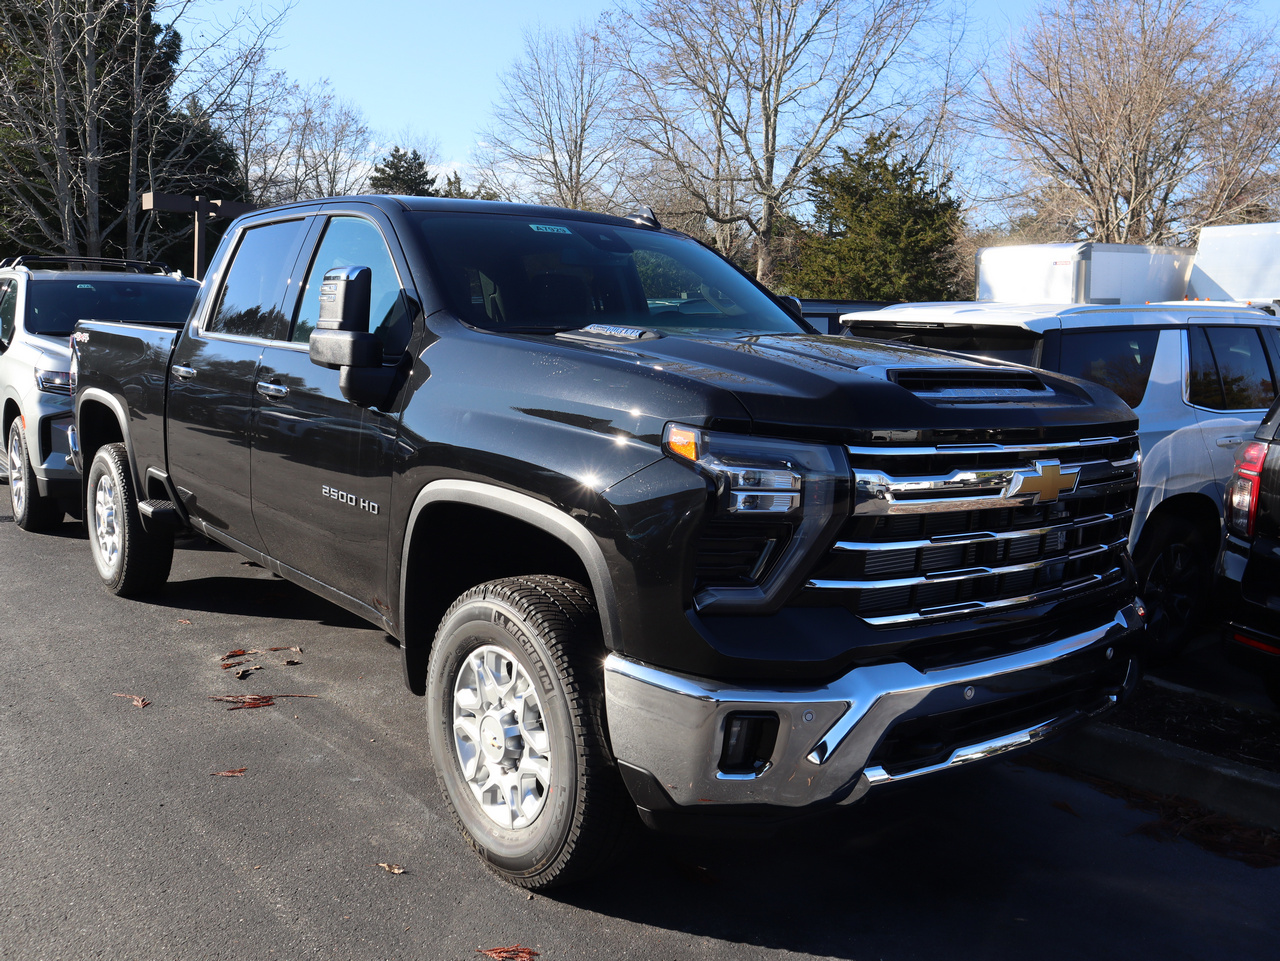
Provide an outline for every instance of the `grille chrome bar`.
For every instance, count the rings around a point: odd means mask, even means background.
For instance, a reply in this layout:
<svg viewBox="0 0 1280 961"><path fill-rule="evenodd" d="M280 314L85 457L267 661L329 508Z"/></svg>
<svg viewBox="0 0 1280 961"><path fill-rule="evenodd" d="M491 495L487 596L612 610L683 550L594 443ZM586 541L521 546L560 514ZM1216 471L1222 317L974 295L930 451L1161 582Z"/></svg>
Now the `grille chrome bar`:
<svg viewBox="0 0 1280 961"><path fill-rule="evenodd" d="M1077 520L1068 519L1061 522L1041 527L994 532L985 531L951 535L941 535L931 538L906 541L877 541L873 542L839 541L833 547L833 551L848 552L878 552L915 550L933 547L962 546L984 543L1031 538L1106 524L1115 521L1131 521L1133 510L1125 510L1120 512L1099 514Z"/></svg>
<svg viewBox="0 0 1280 961"><path fill-rule="evenodd" d="M900 477L878 470L868 470L854 466L857 500L854 513L880 515L997 508L1040 503L1037 493L1021 492L1015 486L1020 478L1034 477L1030 465L1025 465L985 469L956 470L947 475ZM1076 474L1075 490L1086 489L1098 484L1117 483L1115 472L1136 473L1140 458L1134 457L1122 461L1096 460L1058 464L1054 461L1035 461L1036 465L1053 465L1065 475Z"/></svg>
<svg viewBox="0 0 1280 961"><path fill-rule="evenodd" d="M992 443L980 444L944 444L917 447L883 446L847 446L848 453L853 456L893 457L922 456L945 454L1033 454L1070 451L1130 442L1137 448L1138 444L1136 433L1120 437L1112 436L1080 439L1073 441L1049 442L1038 444L1006 445Z"/></svg>
<svg viewBox="0 0 1280 961"><path fill-rule="evenodd" d="M1092 545L1062 554L1017 564L997 567L980 566L932 573L902 578L858 580L810 580L805 587L821 590L851 590L868 591L905 588L936 584L982 577L1006 575L1038 570L1051 566L1079 560L1117 549L1123 546L1127 539L1123 538L1117 542Z"/></svg>
<svg viewBox="0 0 1280 961"><path fill-rule="evenodd" d="M874 616L862 615L863 620L874 626L899 626L903 624L963 613L982 614L1007 608L1049 601L1084 588L1119 579L1122 570L1117 567L1100 574L1093 574L1043 591L992 600L964 602L937 608L928 608L915 612Z"/></svg>

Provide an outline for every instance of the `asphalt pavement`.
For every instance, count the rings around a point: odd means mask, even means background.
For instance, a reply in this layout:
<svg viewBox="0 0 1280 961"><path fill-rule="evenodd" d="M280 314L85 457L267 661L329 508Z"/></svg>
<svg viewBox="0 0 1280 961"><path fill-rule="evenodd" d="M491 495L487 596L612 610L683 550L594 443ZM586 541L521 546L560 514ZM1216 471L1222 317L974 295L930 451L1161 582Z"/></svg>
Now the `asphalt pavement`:
<svg viewBox="0 0 1280 961"><path fill-rule="evenodd" d="M649 836L597 882L550 896L531 896L491 876L458 836L438 792L423 734L422 703L402 687L398 650L380 630L228 553L185 542L165 592L151 602L121 601L99 588L79 525L69 522L51 536L16 530L0 490L0 901L0 959L468 959L483 949L520 943L547 959L886 959L1273 958L1280 935L1280 868L1257 868L1149 833L1151 816L1074 778L1001 761L913 784L767 840L709 841ZM254 710L211 698L247 694L297 695ZM224 655L243 648L245 665L223 671Z"/></svg>

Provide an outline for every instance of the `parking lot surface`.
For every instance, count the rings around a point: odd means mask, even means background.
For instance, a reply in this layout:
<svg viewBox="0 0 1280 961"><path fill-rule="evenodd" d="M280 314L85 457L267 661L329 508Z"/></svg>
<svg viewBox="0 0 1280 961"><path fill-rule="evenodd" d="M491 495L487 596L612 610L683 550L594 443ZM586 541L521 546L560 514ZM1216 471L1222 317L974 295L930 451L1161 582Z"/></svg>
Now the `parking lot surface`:
<svg viewBox="0 0 1280 961"><path fill-rule="evenodd" d="M153 602L121 601L99 588L80 526L68 521L52 536L27 535L11 523L6 492L0 488L0 904L0 959L231 958L467 959L479 949L520 943L548 959L866 959L1156 957L1163 959L1274 958L1280 938L1280 868L1256 868L1144 832L1151 816L1072 778L1002 762L919 784L763 840L692 840L649 836L609 874L581 888L534 897L494 879L464 846L439 795L423 735L422 705L401 684L398 650L382 632L229 553L182 541L167 591ZM215 696L278 695L273 706L244 710Z"/></svg>

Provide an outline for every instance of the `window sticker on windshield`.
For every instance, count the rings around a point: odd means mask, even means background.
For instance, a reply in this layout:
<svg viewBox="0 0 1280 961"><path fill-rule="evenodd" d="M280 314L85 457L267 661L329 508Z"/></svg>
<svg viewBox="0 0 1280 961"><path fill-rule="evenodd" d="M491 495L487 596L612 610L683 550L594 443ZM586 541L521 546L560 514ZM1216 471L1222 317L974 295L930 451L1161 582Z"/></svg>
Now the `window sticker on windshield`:
<svg viewBox="0 0 1280 961"><path fill-rule="evenodd" d="M531 229L537 232L563 234L572 234L572 231L565 227L554 225L534 224L530 224Z"/></svg>

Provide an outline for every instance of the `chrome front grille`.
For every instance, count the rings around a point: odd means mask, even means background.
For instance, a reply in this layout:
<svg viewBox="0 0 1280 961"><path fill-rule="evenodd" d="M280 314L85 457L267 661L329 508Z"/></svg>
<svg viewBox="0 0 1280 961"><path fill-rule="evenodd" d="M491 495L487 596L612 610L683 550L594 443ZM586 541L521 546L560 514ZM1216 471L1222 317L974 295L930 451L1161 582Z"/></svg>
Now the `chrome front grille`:
<svg viewBox="0 0 1280 961"><path fill-rule="evenodd" d="M1121 560L1136 496L1139 459L1136 435L1008 446L991 444L924 447L852 447L848 452L856 490L855 507L839 538L805 585L810 597L843 604L873 625L888 626L930 619L968 615L1050 600L1087 588L1116 582L1123 577Z"/></svg>

